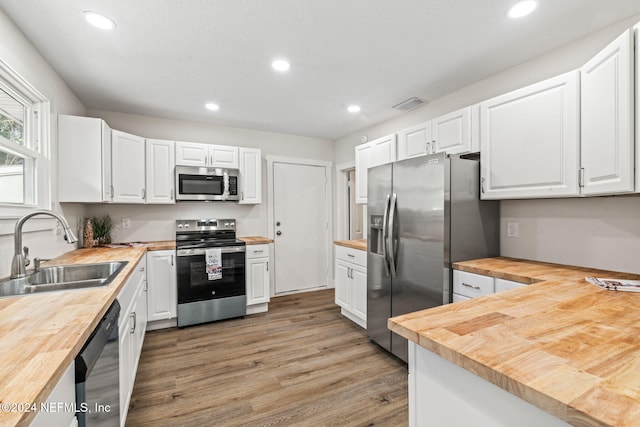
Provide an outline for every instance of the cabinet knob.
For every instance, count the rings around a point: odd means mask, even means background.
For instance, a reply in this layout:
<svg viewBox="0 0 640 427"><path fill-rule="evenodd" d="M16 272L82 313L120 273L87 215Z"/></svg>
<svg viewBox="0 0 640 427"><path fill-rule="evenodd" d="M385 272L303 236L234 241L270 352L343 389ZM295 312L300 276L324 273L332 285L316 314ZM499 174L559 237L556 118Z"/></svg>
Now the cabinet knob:
<svg viewBox="0 0 640 427"><path fill-rule="evenodd" d="M279 229L276 233L276 235L280 236L282 233Z"/></svg>

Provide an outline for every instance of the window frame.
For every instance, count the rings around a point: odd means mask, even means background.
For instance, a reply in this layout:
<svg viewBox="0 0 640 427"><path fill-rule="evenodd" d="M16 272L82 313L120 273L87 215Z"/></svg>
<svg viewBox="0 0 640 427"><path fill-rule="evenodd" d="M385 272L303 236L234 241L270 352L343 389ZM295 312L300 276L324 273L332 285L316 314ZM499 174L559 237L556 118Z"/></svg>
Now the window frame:
<svg viewBox="0 0 640 427"><path fill-rule="evenodd" d="M51 174L50 117L50 102L46 97L4 62L0 59L0 88L25 106L24 133L24 145L13 143L0 136L0 148L7 151L32 159L33 174L24 174L25 181L32 179L33 181L30 189L25 190L25 199L28 203L0 203L0 235L6 233L7 220L14 220L35 209L51 209L51 184L53 180Z"/></svg>

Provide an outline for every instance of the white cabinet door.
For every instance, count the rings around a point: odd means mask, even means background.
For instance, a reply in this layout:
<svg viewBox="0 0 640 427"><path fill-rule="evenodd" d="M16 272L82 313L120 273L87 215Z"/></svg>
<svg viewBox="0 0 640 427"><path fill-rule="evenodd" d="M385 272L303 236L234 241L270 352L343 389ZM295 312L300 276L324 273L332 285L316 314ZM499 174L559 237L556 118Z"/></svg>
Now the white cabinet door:
<svg viewBox="0 0 640 427"><path fill-rule="evenodd" d="M138 284L138 289L135 316L136 326L135 324L136 357L135 370L137 371L138 364L146 331L147 322L148 318L147 285L146 277Z"/></svg>
<svg viewBox="0 0 640 427"><path fill-rule="evenodd" d="M177 166L189 166L204 167L208 165L209 155L209 151L208 144L184 142L177 141L175 144L175 151L176 149L175 160Z"/></svg>
<svg viewBox="0 0 640 427"><path fill-rule="evenodd" d="M432 122L429 121L400 131L398 135L398 160L400 160L425 155L429 152L429 146L432 142Z"/></svg>
<svg viewBox="0 0 640 427"><path fill-rule="evenodd" d="M147 252L147 278L148 288L147 297L148 321L155 321L176 318L177 314L177 289L176 278L175 251L171 250L166 250L162 251L151 251Z"/></svg>
<svg viewBox="0 0 640 427"><path fill-rule="evenodd" d="M340 306L347 309L351 309L350 275L351 268L349 264L340 260L335 260L335 303Z"/></svg>
<svg viewBox="0 0 640 427"><path fill-rule="evenodd" d="M269 244L260 244L256 245L248 245L246 248L246 282L247 304L248 307L253 305L269 303L270 299ZM254 306L252 313L266 310L256 310Z"/></svg>
<svg viewBox="0 0 640 427"><path fill-rule="evenodd" d="M186 142L176 142L176 165L181 166L212 167L231 168L238 169L239 165L238 147Z"/></svg>
<svg viewBox="0 0 640 427"><path fill-rule="evenodd" d="M371 162L369 167L372 167L392 162L396 160L396 151L397 147L396 140L396 134L392 134L369 142L372 148L371 155Z"/></svg>
<svg viewBox="0 0 640 427"><path fill-rule="evenodd" d="M392 162L396 160L396 135L392 134L355 147L356 190L355 199L355 203L362 204L367 203L367 186L368 168Z"/></svg>
<svg viewBox="0 0 640 427"><path fill-rule="evenodd" d="M262 168L261 149L239 147L239 161L240 183L241 191L239 204L260 204L262 191Z"/></svg>
<svg viewBox="0 0 640 427"><path fill-rule="evenodd" d="M156 139L146 139L146 203L155 204L171 204L175 203L174 190L175 149L173 141L160 140Z"/></svg>
<svg viewBox="0 0 640 427"><path fill-rule="evenodd" d="M480 107L481 123L481 199L529 198L571 196L578 196L579 114L578 72L574 71L506 94L481 103Z"/></svg>
<svg viewBox="0 0 640 427"><path fill-rule="evenodd" d="M238 147L233 146L213 145L209 145L209 152L210 158L209 167L214 167L238 169L239 167L239 152Z"/></svg>
<svg viewBox="0 0 640 427"><path fill-rule="evenodd" d="M366 329L367 307L367 273L366 268L359 267L352 267L351 276L352 297L351 306L351 310L365 322L365 327Z"/></svg>
<svg viewBox="0 0 640 427"><path fill-rule="evenodd" d="M432 120L432 130L435 152L445 152L449 154L455 154L469 152L471 148L471 107L467 107L444 115Z"/></svg>
<svg viewBox="0 0 640 427"><path fill-rule="evenodd" d="M145 139L134 135L119 131L113 129L112 134L112 153L113 179L114 195L113 202L120 203L144 203L145 197Z"/></svg>
<svg viewBox="0 0 640 427"><path fill-rule="evenodd" d="M247 285L247 305L259 304L269 302L269 272L268 268L269 262L269 258L256 258L247 260L247 272L248 276Z"/></svg>
<svg viewBox="0 0 640 427"><path fill-rule="evenodd" d="M128 407L130 399L130 391L133 386L132 370L133 370L132 360L133 360L135 340L134 339L134 319L133 312L121 312L120 316L119 337L119 371L120 393L120 426L125 426L126 417L128 412ZM132 304L132 308L135 308L135 304Z"/></svg>
<svg viewBox="0 0 640 427"><path fill-rule="evenodd" d="M634 169L634 42L632 30L627 30L580 69L581 85L581 168L582 194L588 195L633 192L635 183Z"/></svg>
<svg viewBox="0 0 640 427"><path fill-rule="evenodd" d="M59 115L58 120L58 164L59 186L59 202L111 202L113 196L111 159L111 129L102 119L75 116Z"/></svg>
<svg viewBox="0 0 640 427"><path fill-rule="evenodd" d="M72 361L70 366L66 370L62 377L55 386L44 403L47 408L54 409L50 411L38 411L36 416L30 424L30 427L64 427L77 425L77 420L74 409L76 402L75 375L75 363Z"/></svg>
<svg viewBox="0 0 640 427"><path fill-rule="evenodd" d="M368 168L371 162L371 156L372 150L370 144L363 144L355 147L355 168L356 172L355 187L356 191L355 198L355 203L362 204L367 204L367 186Z"/></svg>

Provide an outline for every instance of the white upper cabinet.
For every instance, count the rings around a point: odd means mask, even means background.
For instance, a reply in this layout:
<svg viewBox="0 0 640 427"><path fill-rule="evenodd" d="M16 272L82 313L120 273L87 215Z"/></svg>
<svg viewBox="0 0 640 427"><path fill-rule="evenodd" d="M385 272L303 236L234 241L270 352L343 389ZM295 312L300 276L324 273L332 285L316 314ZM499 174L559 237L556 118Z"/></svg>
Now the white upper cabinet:
<svg viewBox="0 0 640 427"><path fill-rule="evenodd" d="M580 69L581 85L581 176L582 194L588 195L633 192L634 188L634 70L634 39L633 32L630 28L589 61Z"/></svg>
<svg viewBox="0 0 640 427"><path fill-rule="evenodd" d="M392 162L396 160L396 134L392 134L369 142L372 148L371 157L371 163L368 167L372 167Z"/></svg>
<svg viewBox="0 0 640 427"><path fill-rule="evenodd" d="M445 152L449 154L457 154L471 151L471 123L472 119L471 111L472 107L466 107L444 115L432 120L432 130L433 146L430 152Z"/></svg>
<svg viewBox="0 0 640 427"><path fill-rule="evenodd" d="M58 146L59 202L111 202L113 197L111 158L111 130L105 121L101 119L75 116L59 115L58 120Z"/></svg>
<svg viewBox="0 0 640 427"><path fill-rule="evenodd" d="M355 147L355 170L356 174L355 185L355 203L360 204L367 204L367 182L368 176L367 174L368 168L371 163L371 155L372 149L370 144L362 144Z"/></svg>
<svg viewBox="0 0 640 427"><path fill-rule="evenodd" d="M119 131L113 129L112 134L112 149L113 181L114 193L113 202L120 203L145 203L145 138Z"/></svg>
<svg viewBox="0 0 640 427"><path fill-rule="evenodd" d="M175 203L174 190L175 182L174 178L175 160L175 151L174 142L170 141L154 139L146 139L146 203L153 204L170 204Z"/></svg>
<svg viewBox="0 0 640 427"><path fill-rule="evenodd" d="M241 191L239 204L260 204L262 191L262 162L260 149L239 147L240 192Z"/></svg>
<svg viewBox="0 0 640 427"><path fill-rule="evenodd" d="M396 134L391 134L357 146L355 148L356 189L355 202L359 204L367 203L367 174L368 168L392 162L396 160Z"/></svg>
<svg viewBox="0 0 640 427"><path fill-rule="evenodd" d="M429 121L400 131L398 135L398 160L400 160L425 155L430 151L429 147L432 142L432 122Z"/></svg>
<svg viewBox="0 0 640 427"><path fill-rule="evenodd" d="M578 177L579 149L579 106L578 71L573 71L480 103L481 199L533 198L575 196L579 194Z"/></svg>
<svg viewBox="0 0 640 427"><path fill-rule="evenodd" d="M214 167L239 169L239 156L238 147L232 146L216 145L199 143L183 142L176 142L176 165L183 166L210 167Z"/></svg>

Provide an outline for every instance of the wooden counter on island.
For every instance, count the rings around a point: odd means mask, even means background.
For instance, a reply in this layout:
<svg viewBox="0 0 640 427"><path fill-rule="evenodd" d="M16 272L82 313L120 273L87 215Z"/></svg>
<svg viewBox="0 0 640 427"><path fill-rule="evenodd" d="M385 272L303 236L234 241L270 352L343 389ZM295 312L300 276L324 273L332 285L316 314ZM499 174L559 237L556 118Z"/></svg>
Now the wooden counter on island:
<svg viewBox="0 0 640 427"><path fill-rule="evenodd" d="M586 282L584 278L589 276L639 280L638 275L498 257L454 264L455 269L532 284L524 287L395 317L389 320L389 329L409 339L414 348L413 373L410 359L410 375L423 375L415 371L416 355L429 359L436 365L460 367L480 378L519 398L572 425L640 425L640 301L640 293L607 291ZM465 383L451 384L451 393L464 395ZM476 389L476 395L492 393L488 387ZM519 425L527 425L526 417L521 411ZM425 404L420 395L415 395L419 406Z"/></svg>

